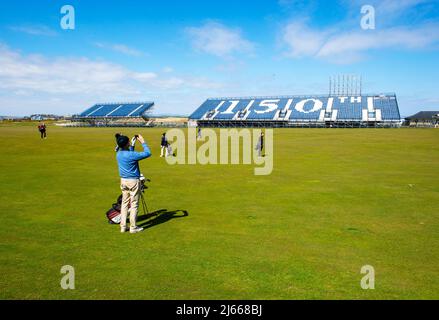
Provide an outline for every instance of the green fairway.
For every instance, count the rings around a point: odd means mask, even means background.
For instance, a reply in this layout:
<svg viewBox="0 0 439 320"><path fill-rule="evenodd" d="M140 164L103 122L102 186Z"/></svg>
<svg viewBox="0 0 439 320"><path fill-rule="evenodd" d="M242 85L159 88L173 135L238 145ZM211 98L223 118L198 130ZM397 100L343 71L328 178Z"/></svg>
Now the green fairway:
<svg viewBox="0 0 439 320"><path fill-rule="evenodd" d="M188 165L170 166L159 155L160 134L166 129L70 128L48 127L48 140L41 140L35 125L0 124L0 135L3 145L0 155L0 208L2 219L0 227L0 299L439 299L439 129L278 129L274 131L274 165L272 175L255 177L252 165ZM150 211L167 210L141 222L147 229L140 234L120 234L118 226L107 224L105 214L120 193L113 135L120 130L130 136L140 132L151 147L153 157L141 162L142 172L152 180L146 195ZM76 290L63 290L60 286L62 265L74 266L76 274ZM362 290L360 268L371 264L376 270L375 290Z"/></svg>

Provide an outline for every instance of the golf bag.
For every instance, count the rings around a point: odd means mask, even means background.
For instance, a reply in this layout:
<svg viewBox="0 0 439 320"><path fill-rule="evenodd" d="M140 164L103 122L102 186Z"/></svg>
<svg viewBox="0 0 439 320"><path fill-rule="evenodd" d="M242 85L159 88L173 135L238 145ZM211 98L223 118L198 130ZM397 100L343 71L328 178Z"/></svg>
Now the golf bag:
<svg viewBox="0 0 439 320"><path fill-rule="evenodd" d="M121 218L121 209L122 199L122 195L120 195L117 200L117 202L112 205L112 208L107 211L106 215L109 223L112 224L120 224Z"/></svg>
<svg viewBox="0 0 439 320"><path fill-rule="evenodd" d="M122 195L120 195L117 200L117 202L113 204L111 208L106 212L106 216L110 224L120 224L121 220ZM140 179L140 200L145 214L149 213L146 203L146 202L143 195L148 186L145 185L145 182L150 182L150 179L147 179L142 175ZM130 209L130 203L127 208Z"/></svg>

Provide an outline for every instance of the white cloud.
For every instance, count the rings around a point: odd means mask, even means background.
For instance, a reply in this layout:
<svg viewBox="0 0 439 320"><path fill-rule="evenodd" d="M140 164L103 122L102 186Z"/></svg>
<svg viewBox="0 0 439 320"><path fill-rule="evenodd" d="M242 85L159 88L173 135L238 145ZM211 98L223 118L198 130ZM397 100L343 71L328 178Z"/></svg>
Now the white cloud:
<svg viewBox="0 0 439 320"><path fill-rule="evenodd" d="M59 94L97 92L110 92L115 89L129 91L128 86L123 83L125 79L134 78L138 75L129 71L120 66L105 62L91 60L83 58L74 59L58 58L50 60L40 56L24 56L3 46L0 49L0 89L27 90L55 94Z"/></svg>
<svg viewBox="0 0 439 320"><path fill-rule="evenodd" d="M280 35L283 44L286 49L283 53L290 58L310 57L322 59L332 62L345 64L355 62L365 58L376 50L386 49L399 50L413 50L436 49L439 42L439 23L422 23L418 21L430 21L423 18L436 0L370 0L366 1L360 0L340 0L340 5L346 8L346 14L347 18L329 27L319 29L310 27L308 22L312 21L310 9L302 10L294 22L288 23L284 26ZM376 30L362 30L360 26L361 14L360 9L365 4L374 6L376 17ZM280 5L299 6L303 5L304 1L298 0L278 0Z"/></svg>
<svg viewBox="0 0 439 320"><path fill-rule="evenodd" d="M378 30L370 32L343 33L329 39L322 47L318 54L319 57L330 57L330 56L362 52L371 49L378 49L387 48L420 49L425 48L439 41L439 26L434 25L432 26L426 26L418 28L409 28L403 27L384 30Z"/></svg>
<svg viewBox="0 0 439 320"><path fill-rule="evenodd" d="M166 73L171 73L175 70L171 67L167 66L163 68L163 72Z"/></svg>
<svg viewBox="0 0 439 320"><path fill-rule="evenodd" d="M50 28L44 25L23 25L19 26L10 26L9 29L13 31L18 32L25 33L30 35L45 36L56 36L57 32Z"/></svg>
<svg viewBox="0 0 439 320"><path fill-rule="evenodd" d="M323 31L312 30L306 26L304 22L295 22L287 25L284 30L283 35L283 40L289 48L287 55L293 57L313 56L317 54L321 48L326 39L330 33L329 31Z"/></svg>
<svg viewBox="0 0 439 320"><path fill-rule="evenodd" d="M178 92L196 90L207 90L221 87L221 84L208 79L190 76L168 76L149 71L135 71L111 62L84 58L49 58L39 55L25 55L0 43L0 94L1 108L12 106L23 110L27 110L33 106L41 106L41 108L32 112L43 112L44 110L56 113L73 113L97 101L152 99L163 95L162 101L166 101L166 94L173 94L178 96ZM55 104L53 99L61 99L63 104ZM49 108L67 108L60 111L54 110ZM0 110L3 115L8 110ZM26 111L27 114L33 111Z"/></svg>
<svg viewBox="0 0 439 320"><path fill-rule="evenodd" d="M98 42L94 44L98 47L105 49L110 50L130 56L139 57L143 55L144 55L141 51L123 44L111 44Z"/></svg>
<svg viewBox="0 0 439 320"><path fill-rule="evenodd" d="M414 7L421 5L435 2L437 0L370 0L366 1L362 0L344 0L353 10L354 8L358 12L358 8L364 5L372 5L375 9L377 14L381 16L385 16L386 20L390 18L393 18L403 13L410 11L416 11Z"/></svg>
<svg viewBox="0 0 439 320"><path fill-rule="evenodd" d="M244 38L240 29L230 28L216 22L208 22L200 27L192 27L186 28L186 32L190 37L194 48L198 51L221 57L228 57L236 53L251 53L254 49L254 44Z"/></svg>
<svg viewBox="0 0 439 320"><path fill-rule="evenodd" d="M110 92L114 90L130 92L134 87L148 85L157 89L181 87L179 86L199 87L202 82L195 78L176 77L164 78L153 72L142 72L130 70L120 65L104 61L98 61L85 58L62 58L48 59L42 56L32 55L25 56L0 44L0 89L29 90L51 93L61 93ZM205 81L206 87L211 87L212 83Z"/></svg>
<svg viewBox="0 0 439 320"><path fill-rule="evenodd" d="M141 82L147 82L147 83L157 78L157 74L156 74L152 72L134 72L132 73L131 74L133 79L134 79Z"/></svg>
<svg viewBox="0 0 439 320"><path fill-rule="evenodd" d="M431 48L439 42L439 25L432 24L415 27L399 27L375 30L350 30L344 31L340 29L324 30L314 30L309 28L306 24L294 22L287 25L284 29L282 38L287 48L286 55L293 58L302 57L312 57L324 59L338 63L351 63L363 58L367 52L373 50L384 49L411 50Z"/></svg>

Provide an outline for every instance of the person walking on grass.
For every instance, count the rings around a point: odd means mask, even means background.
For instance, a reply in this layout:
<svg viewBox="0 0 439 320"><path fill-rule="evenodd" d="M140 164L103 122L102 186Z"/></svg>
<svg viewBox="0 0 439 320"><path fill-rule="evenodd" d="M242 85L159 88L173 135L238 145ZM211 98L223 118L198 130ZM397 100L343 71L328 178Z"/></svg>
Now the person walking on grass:
<svg viewBox="0 0 439 320"><path fill-rule="evenodd" d="M47 137L46 130L46 126L44 122L42 123L40 122L38 126L38 131L39 129L41 139L46 139Z"/></svg>
<svg viewBox="0 0 439 320"><path fill-rule="evenodd" d="M120 225L122 234L127 231L126 223L128 212L128 206L130 211L130 233L137 233L142 231L144 229L137 226L138 203L141 191L140 188L141 184L140 177L139 161L150 157L151 153L149 148L141 134L134 137L142 144L143 152L134 152L134 144L130 144L129 138L120 134L116 134L116 140L119 148L116 155L121 181L120 185L122 192L121 219Z"/></svg>
<svg viewBox="0 0 439 320"><path fill-rule="evenodd" d="M165 156L168 157L169 155L169 150L168 145L169 147L168 141L166 137L166 133L163 133L161 139L161 152L160 157L163 157L165 152Z"/></svg>

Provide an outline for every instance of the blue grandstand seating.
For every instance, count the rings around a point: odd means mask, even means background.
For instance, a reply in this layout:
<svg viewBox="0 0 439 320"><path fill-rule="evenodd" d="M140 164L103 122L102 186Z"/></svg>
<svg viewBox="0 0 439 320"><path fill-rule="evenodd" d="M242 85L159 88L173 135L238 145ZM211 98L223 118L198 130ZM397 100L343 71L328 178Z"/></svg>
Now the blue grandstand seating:
<svg viewBox="0 0 439 320"><path fill-rule="evenodd" d="M281 99L254 99L254 102L249 110L249 115L247 116L247 120L273 120L279 108L279 103L281 103ZM261 106L261 102L263 104L264 100L268 101L269 104L275 104L278 106L272 110L270 107ZM247 105L253 100L247 100ZM275 100L279 100L279 102L274 102Z"/></svg>
<svg viewBox="0 0 439 320"><path fill-rule="evenodd" d="M320 116L321 110L325 110L328 100L328 96L322 97L295 98L292 103L289 109L292 110L290 117L289 116L290 121L318 121ZM307 101L303 105L303 109L296 107L302 101ZM311 100L312 99L322 102L322 106L319 108L315 101Z"/></svg>
<svg viewBox="0 0 439 320"><path fill-rule="evenodd" d="M217 120L232 120L236 114L237 113L241 110L245 109L245 108L251 100L242 99L241 101L240 99L238 104L234 103L233 100L225 102L220 108L218 108L219 113L218 114L215 118ZM232 113L225 113L230 107L233 107Z"/></svg>
<svg viewBox="0 0 439 320"><path fill-rule="evenodd" d="M361 103L355 102L352 103L348 97L342 104L341 99L336 98L334 101L333 109L338 110L337 119L340 120L347 120L358 121L362 120L362 110L367 108L367 99L361 99Z"/></svg>
<svg viewBox="0 0 439 320"><path fill-rule="evenodd" d="M396 98L390 97L385 97L377 99L374 102L376 108L378 109L382 109L382 116L383 120L399 120L400 118L399 108L398 107Z"/></svg>
<svg viewBox="0 0 439 320"><path fill-rule="evenodd" d="M368 95L343 97L323 95L309 96L256 97L234 98L212 98L205 101L189 118L190 120L223 121L243 120L250 121L284 121L297 122L352 121L357 122L370 121L400 121L400 116L396 96L393 94L385 95ZM377 119L377 114L376 110L381 110L381 119ZM289 115L288 119L284 119Z"/></svg>
<svg viewBox="0 0 439 320"><path fill-rule="evenodd" d="M91 113L86 116L91 117L104 117L116 108L119 106L111 105L101 105L100 107Z"/></svg>
<svg viewBox="0 0 439 320"><path fill-rule="evenodd" d="M208 112L214 109L218 106L219 102L214 100L207 100L192 114L196 119L200 119Z"/></svg>
<svg viewBox="0 0 439 320"><path fill-rule="evenodd" d="M140 117L146 112L152 108L154 104L153 102L140 102L138 103L123 103L101 104L97 104L78 115L78 118L119 118L136 117Z"/></svg>
<svg viewBox="0 0 439 320"><path fill-rule="evenodd" d="M100 107L99 105L95 105L93 106L90 108L89 108L83 112L78 116L82 117L86 117L89 114L96 110Z"/></svg>

